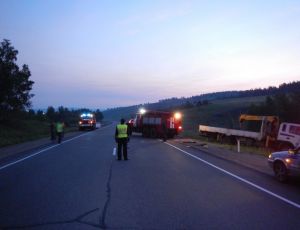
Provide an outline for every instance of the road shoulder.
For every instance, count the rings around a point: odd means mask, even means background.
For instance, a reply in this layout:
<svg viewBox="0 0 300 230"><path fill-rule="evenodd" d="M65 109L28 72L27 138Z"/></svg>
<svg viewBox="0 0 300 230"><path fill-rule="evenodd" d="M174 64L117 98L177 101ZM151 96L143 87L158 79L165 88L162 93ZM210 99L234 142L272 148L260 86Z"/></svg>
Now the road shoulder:
<svg viewBox="0 0 300 230"><path fill-rule="evenodd" d="M43 138L36 140L22 143L14 145L4 147L0 148L0 162L4 161L9 158L21 155L27 152L32 150L44 148L57 143L57 141L51 141L50 138L46 137L48 138ZM74 132L66 133L64 139L68 139L76 136L82 133L83 132L75 131Z"/></svg>
<svg viewBox="0 0 300 230"><path fill-rule="evenodd" d="M187 147L202 151L206 153L214 156L220 158L231 161L238 164L252 169L268 175L273 175L273 173L270 167L268 166L266 157L258 154L246 152L242 152L238 153L237 151L229 150L224 148L218 147L212 144L204 142L199 141L194 139L189 139L182 138L178 139L175 139L174 141Z"/></svg>

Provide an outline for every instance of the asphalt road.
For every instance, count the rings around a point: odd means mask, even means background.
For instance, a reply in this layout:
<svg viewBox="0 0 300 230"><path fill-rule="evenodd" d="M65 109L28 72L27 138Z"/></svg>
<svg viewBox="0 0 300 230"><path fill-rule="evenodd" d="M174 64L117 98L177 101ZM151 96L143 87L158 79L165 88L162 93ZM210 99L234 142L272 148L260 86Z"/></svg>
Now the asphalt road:
<svg viewBox="0 0 300 230"><path fill-rule="evenodd" d="M217 158L186 146L170 141L166 143L156 139L145 139L139 136L133 136L129 144L129 161L118 161L112 156L114 127L108 126L65 141L61 144L30 152L19 158L0 164L0 229L127 229L266 229L300 229L300 190L298 182L287 185L282 185L269 176L231 162Z"/></svg>

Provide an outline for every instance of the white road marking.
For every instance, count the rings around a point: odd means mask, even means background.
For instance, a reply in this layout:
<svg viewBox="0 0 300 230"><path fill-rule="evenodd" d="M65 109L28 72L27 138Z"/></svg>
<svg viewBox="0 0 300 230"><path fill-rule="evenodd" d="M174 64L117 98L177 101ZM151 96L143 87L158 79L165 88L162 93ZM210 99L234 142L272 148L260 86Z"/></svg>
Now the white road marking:
<svg viewBox="0 0 300 230"><path fill-rule="evenodd" d="M226 174L231 176L249 185L272 196L285 202L297 208L300 208L300 204L294 202L275 193L271 192L271 191L253 183L243 178L236 175L217 166L213 164L194 155L171 144L166 142L164 143L184 153L189 156L194 158L212 167L219 170Z"/></svg>
<svg viewBox="0 0 300 230"><path fill-rule="evenodd" d="M16 164L33 157L39 154L49 150L53 148L57 147L65 143L69 142L78 138L84 136L88 134L90 134L90 132L87 132L75 137L64 141L59 144L54 145L47 148L41 150L37 152L25 157L15 161L2 166L0 166L0 170L2 170ZM112 125L107 125L109 126L106 126L102 128L99 129L101 130L106 129L108 127Z"/></svg>
<svg viewBox="0 0 300 230"><path fill-rule="evenodd" d="M88 134L89 133L86 133L82 134L73 138L67 140L60 143L61 144L56 144L47 148L41 150L37 152L25 157L13 162L12 162L0 167L0 170L4 169L13 165L21 162L25 160L33 157L39 154L49 150L53 148L57 147L63 144L78 138Z"/></svg>

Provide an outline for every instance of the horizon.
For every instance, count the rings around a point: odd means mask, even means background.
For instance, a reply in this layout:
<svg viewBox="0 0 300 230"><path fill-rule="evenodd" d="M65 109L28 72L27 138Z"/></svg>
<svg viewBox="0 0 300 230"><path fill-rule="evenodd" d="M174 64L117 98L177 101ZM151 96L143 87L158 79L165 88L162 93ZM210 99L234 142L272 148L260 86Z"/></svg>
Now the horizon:
<svg viewBox="0 0 300 230"><path fill-rule="evenodd" d="M5 0L0 3L2 11L0 18L0 40L8 39L18 52L18 65L27 64L32 74L30 78L34 83L32 93L36 95L32 98L33 108L57 107L61 105L65 107L110 108L157 102L163 98L186 97L214 92L265 88L299 80L300 76L300 46L299 42L300 32L300 2L291 0L283 1L225 1L183 1L179 0L167 1L116 1L112 2L73 0L60 1L56 0L34 1Z"/></svg>
<svg viewBox="0 0 300 230"><path fill-rule="evenodd" d="M50 105L45 107L46 108L30 108L33 109L35 111L42 110L40 111L46 112L48 107L52 106L56 111L60 106L61 106L70 110L74 110L85 109L93 111L95 111L98 109L102 112L109 110L117 109L122 108L137 106L143 106L147 104L152 104L159 103L162 101L172 99L188 99L192 97L199 96L204 96L208 94L219 93L232 92L236 92L252 90L257 90L261 89L263 90L272 87L280 88L278 87L284 84L287 84L300 82L300 81L294 81L292 82L284 82L278 86L270 86L262 88L254 88L242 90L221 91L215 92L211 92L197 95L193 95L189 97L173 97L160 99L157 101L151 102L147 102L136 104L122 106L110 107L106 108L88 107L77 107L72 106L68 107L63 105L55 106Z"/></svg>

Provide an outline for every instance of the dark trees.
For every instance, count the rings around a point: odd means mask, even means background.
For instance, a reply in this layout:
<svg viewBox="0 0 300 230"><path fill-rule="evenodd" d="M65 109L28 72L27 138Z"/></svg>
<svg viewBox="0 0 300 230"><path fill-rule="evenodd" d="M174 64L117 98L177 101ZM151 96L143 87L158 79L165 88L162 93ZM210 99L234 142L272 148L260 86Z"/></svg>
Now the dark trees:
<svg viewBox="0 0 300 230"><path fill-rule="evenodd" d="M297 92L293 92L288 94L280 93L282 94L277 94L271 97L267 97L264 103L263 103L259 105L252 105L249 109L248 113L256 115L274 115L279 116L280 120L280 121L285 122L283 121L294 123L300 123L300 112L299 108L300 104L300 93L299 91Z"/></svg>
<svg viewBox="0 0 300 230"><path fill-rule="evenodd" d="M30 71L27 65L23 65L21 70L16 63L18 51L14 49L11 45L10 41L5 39L1 42L0 51L0 121L4 119L4 115L12 111L22 111L30 107L31 104L30 99L34 96L30 92L34 83L33 81L29 80L29 78L31 75Z"/></svg>

